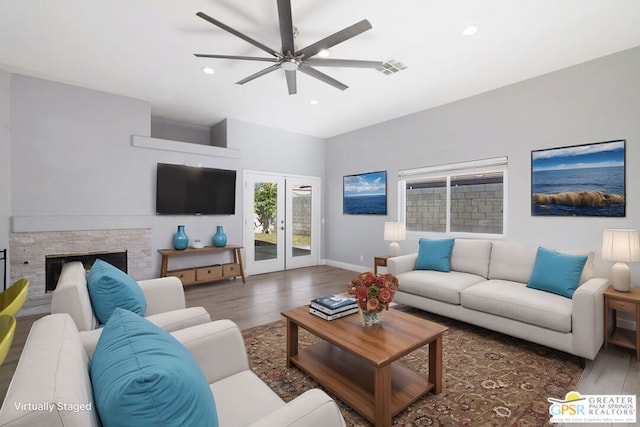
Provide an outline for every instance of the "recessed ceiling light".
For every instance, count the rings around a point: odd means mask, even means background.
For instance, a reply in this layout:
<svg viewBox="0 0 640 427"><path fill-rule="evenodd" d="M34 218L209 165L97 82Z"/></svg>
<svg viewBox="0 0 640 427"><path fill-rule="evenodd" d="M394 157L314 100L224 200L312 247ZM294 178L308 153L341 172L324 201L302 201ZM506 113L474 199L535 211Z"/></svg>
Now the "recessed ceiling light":
<svg viewBox="0 0 640 427"><path fill-rule="evenodd" d="M319 104L319 101L315 99L313 99L309 101L310 106L311 105L315 105L314 106Z"/></svg>
<svg viewBox="0 0 640 427"><path fill-rule="evenodd" d="M468 25L462 30L462 34L466 36L468 36L476 34L478 30L478 27L475 25Z"/></svg>
<svg viewBox="0 0 640 427"><path fill-rule="evenodd" d="M325 58L330 56L330 50L328 49L323 49L319 51L317 55L320 57L324 57Z"/></svg>
<svg viewBox="0 0 640 427"><path fill-rule="evenodd" d="M215 70L213 68L209 67L202 67L201 70L203 73L208 74L214 74L215 72Z"/></svg>

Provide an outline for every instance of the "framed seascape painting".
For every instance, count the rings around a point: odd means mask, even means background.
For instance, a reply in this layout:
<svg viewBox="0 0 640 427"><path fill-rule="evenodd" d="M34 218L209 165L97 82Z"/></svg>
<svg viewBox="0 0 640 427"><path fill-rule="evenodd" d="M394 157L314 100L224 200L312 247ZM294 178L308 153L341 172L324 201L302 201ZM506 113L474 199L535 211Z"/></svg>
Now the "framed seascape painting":
<svg viewBox="0 0 640 427"><path fill-rule="evenodd" d="M387 198L386 171L378 171L344 176L343 181L343 214L351 214L387 215Z"/></svg>
<svg viewBox="0 0 640 427"><path fill-rule="evenodd" d="M531 215L624 217L626 213L625 168L625 139L611 141L531 151L531 181L532 188Z"/></svg>

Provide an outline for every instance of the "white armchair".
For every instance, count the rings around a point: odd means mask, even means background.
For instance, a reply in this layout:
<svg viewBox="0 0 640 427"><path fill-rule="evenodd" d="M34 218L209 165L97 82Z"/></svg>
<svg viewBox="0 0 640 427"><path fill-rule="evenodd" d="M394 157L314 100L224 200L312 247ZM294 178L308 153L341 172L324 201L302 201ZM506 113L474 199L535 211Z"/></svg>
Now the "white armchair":
<svg viewBox="0 0 640 427"><path fill-rule="evenodd" d="M56 314L41 318L34 323L25 344L18 364L0 411L0 426L31 426L38 425L76 427L96 427L101 425L93 396L90 375L90 359L82 345L76 325L68 314ZM309 390L286 404L248 368L248 361L241 333L232 321L220 320L173 332L172 335L190 351L202 369L214 395L219 423L222 427L244 426L265 427L345 427L345 422L335 402L321 389ZM82 410L69 410L77 407Z"/></svg>
<svg viewBox="0 0 640 427"><path fill-rule="evenodd" d="M57 284L52 296L51 309L51 314L68 313L74 321L80 333L81 339L90 358L101 332L101 326L93 310L87 286L87 274L81 262L71 262L63 265ZM145 318L166 331L170 332L211 321L209 313L202 307L195 307L187 308L182 283L177 277L166 277L157 279L146 280L138 282L145 297L146 303Z"/></svg>
<svg viewBox="0 0 640 427"><path fill-rule="evenodd" d="M277 427L290 426L309 427L346 426L337 404L325 392L319 389L310 390L287 403L281 399L249 369L248 360L243 338L236 324L229 320L220 320L177 331L171 334L190 351L202 369L214 395L220 426L229 427L237 426L268 427Z"/></svg>

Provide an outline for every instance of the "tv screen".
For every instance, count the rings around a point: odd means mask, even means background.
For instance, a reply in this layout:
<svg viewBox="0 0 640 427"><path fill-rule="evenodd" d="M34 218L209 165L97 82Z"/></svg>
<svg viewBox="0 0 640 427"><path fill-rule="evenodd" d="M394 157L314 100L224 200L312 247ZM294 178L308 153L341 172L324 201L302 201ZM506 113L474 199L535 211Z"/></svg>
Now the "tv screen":
<svg viewBox="0 0 640 427"><path fill-rule="evenodd" d="M209 215L230 215L235 214L236 170L228 170L157 163L156 197L156 213L168 215L184 215L188 214Z"/></svg>

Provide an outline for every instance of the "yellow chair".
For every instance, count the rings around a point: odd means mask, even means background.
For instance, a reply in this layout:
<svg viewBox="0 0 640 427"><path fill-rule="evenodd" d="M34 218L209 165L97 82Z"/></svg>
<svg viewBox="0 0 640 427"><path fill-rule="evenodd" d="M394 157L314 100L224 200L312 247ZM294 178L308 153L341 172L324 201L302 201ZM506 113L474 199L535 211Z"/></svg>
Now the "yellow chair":
<svg viewBox="0 0 640 427"><path fill-rule="evenodd" d="M11 315L0 315L0 366L3 363L8 353L14 337L16 325L16 319Z"/></svg>
<svg viewBox="0 0 640 427"><path fill-rule="evenodd" d="M23 305L27 296L29 284L29 280L23 278L17 281L5 291L0 294L0 315L8 314L14 317Z"/></svg>

